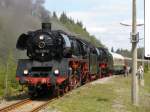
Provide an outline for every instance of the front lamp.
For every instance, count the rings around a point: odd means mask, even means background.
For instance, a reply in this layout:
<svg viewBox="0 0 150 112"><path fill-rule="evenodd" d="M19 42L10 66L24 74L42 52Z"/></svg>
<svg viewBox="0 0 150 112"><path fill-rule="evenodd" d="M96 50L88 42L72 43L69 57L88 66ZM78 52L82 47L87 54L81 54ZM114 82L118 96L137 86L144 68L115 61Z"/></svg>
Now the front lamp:
<svg viewBox="0 0 150 112"><path fill-rule="evenodd" d="M59 70L57 69L55 69L54 72L55 75L59 75Z"/></svg>
<svg viewBox="0 0 150 112"><path fill-rule="evenodd" d="M27 75L28 74L28 70L24 70L24 74Z"/></svg>
<svg viewBox="0 0 150 112"><path fill-rule="evenodd" d="M44 36L42 35L40 36L39 37L40 40L44 40Z"/></svg>

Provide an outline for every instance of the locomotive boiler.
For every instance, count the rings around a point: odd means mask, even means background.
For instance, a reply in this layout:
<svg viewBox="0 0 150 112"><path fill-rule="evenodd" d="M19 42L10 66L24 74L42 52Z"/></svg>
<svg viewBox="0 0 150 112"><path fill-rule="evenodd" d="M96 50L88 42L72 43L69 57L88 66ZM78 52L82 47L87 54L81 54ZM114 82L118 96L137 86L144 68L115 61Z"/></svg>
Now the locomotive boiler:
<svg viewBox="0 0 150 112"><path fill-rule="evenodd" d="M16 47L21 50L27 50L27 55L30 59L40 61L40 62L45 61L49 61L53 59L61 59L61 58L66 56L69 55L69 50L71 49L71 45L68 36L64 33L66 32L58 31L51 31L51 25L49 24L42 24L42 29L40 30L35 31L31 31L26 34L22 34L19 38Z"/></svg>

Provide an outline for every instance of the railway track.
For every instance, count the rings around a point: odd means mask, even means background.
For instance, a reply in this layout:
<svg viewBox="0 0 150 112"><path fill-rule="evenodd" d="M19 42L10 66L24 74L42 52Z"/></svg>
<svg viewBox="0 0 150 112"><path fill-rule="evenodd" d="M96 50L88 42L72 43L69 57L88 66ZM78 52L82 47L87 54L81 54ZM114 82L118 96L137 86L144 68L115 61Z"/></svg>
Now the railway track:
<svg viewBox="0 0 150 112"><path fill-rule="evenodd" d="M43 102L37 101L33 101L29 99L26 99L21 101L5 107L0 109L0 112L37 112L41 110L45 107L51 102L57 99L58 98L54 98L52 99L51 99L47 101L41 101Z"/></svg>
<svg viewBox="0 0 150 112"><path fill-rule="evenodd" d="M45 103L44 103L41 105L31 110L30 112L38 112L48 105L49 103L57 99L58 98L53 98L55 99L52 99L48 101Z"/></svg>
<svg viewBox="0 0 150 112"><path fill-rule="evenodd" d="M13 104L0 109L0 112L8 112L23 105L28 103L32 101L30 99L26 99L24 100L23 100Z"/></svg>

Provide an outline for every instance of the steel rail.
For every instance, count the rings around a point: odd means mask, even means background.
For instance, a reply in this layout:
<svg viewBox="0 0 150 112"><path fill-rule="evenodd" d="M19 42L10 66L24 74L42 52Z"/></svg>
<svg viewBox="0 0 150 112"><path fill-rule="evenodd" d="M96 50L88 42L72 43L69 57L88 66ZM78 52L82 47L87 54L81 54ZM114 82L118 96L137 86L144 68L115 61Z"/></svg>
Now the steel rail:
<svg viewBox="0 0 150 112"><path fill-rule="evenodd" d="M55 98L53 99L52 99L41 105L31 110L30 112L38 112L44 108L51 102L56 100L57 99L59 98Z"/></svg>
<svg viewBox="0 0 150 112"><path fill-rule="evenodd" d="M28 97L28 99L23 100L13 104L0 109L0 112L7 112L11 110L19 107L23 105L32 101L32 99L31 101Z"/></svg>

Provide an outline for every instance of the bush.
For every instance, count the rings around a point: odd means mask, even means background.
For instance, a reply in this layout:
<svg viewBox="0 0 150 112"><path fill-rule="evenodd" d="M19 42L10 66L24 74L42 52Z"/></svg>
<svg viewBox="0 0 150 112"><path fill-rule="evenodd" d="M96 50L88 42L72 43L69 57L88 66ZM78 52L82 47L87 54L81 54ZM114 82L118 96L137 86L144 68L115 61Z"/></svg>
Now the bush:
<svg viewBox="0 0 150 112"><path fill-rule="evenodd" d="M16 64L15 59L12 53L13 52L10 52L7 59L6 63L1 63L0 66L0 96L3 96L4 94L4 93L6 86L6 76L7 78L7 94L10 95L15 91L17 90L19 85L18 82L17 83L15 76L16 78Z"/></svg>

